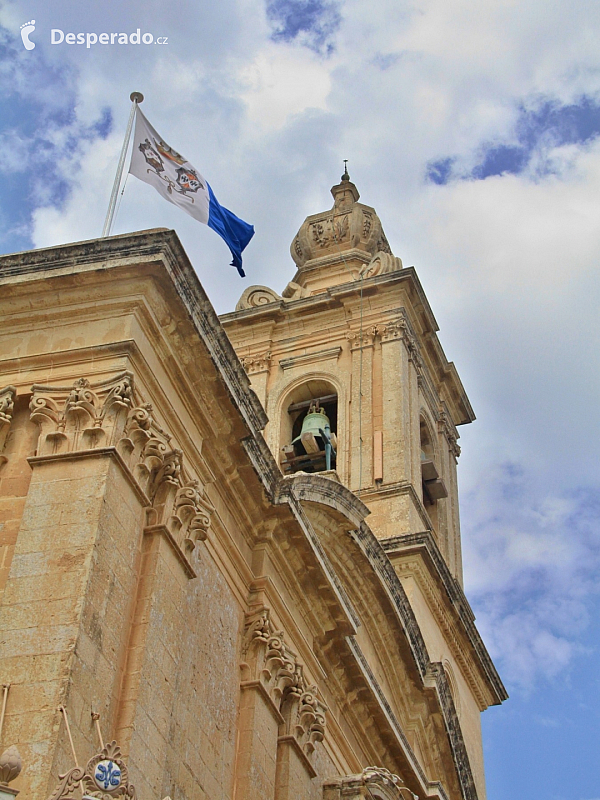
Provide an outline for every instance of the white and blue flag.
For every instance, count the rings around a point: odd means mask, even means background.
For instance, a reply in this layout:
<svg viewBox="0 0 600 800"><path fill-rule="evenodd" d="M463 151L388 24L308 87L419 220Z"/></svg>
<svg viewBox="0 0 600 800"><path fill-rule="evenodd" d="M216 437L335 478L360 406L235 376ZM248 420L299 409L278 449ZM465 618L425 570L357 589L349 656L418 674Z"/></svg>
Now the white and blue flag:
<svg viewBox="0 0 600 800"><path fill-rule="evenodd" d="M231 265L236 267L241 277L245 276L242 266L242 252L254 234L254 227L240 219L230 211L219 204L210 186L200 173L182 156L165 143L150 124L137 106L133 148L129 173L151 185L165 198L199 221L209 226L221 236L230 248L233 258Z"/></svg>

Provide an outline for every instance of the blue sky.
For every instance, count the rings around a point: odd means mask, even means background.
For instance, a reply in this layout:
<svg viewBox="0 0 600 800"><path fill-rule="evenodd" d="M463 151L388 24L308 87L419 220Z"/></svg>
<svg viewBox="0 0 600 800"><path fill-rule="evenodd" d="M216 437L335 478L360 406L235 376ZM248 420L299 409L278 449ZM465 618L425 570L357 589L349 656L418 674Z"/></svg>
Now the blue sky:
<svg viewBox="0 0 600 800"><path fill-rule="evenodd" d="M460 486L466 589L485 639L512 696L503 707L486 712L483 719L489 800L599 800L595 783L600 707L596 666L599 651L598 422L600 384L598 327L600 242L600 4L577 0L568 3L494 0L479 5L459 0L345 0L224 0L214 3L180 0L174 7L156 0L86 4L72 0L17 0L0 5L0 253L95 237L101 232L133 89L145 93L143 109L152 124L207 177L222 203L255 225L257 233L245 254L246 281L236 277L224 242L134 179L127 181L114 232L161 226L176 228L218 312L230 311L247 285L265 284L280 292L294 275L288 247L304 217L330 206L329 187L340 178L345 157L364 202L376 208L395 254L415 265L438 320L445 352L456 365L479 419L461 430ZM50 31L136 31L169 38L166 45L109 47L50 45ZM23 49L19 26L35 18L34 50Z"/></svg>

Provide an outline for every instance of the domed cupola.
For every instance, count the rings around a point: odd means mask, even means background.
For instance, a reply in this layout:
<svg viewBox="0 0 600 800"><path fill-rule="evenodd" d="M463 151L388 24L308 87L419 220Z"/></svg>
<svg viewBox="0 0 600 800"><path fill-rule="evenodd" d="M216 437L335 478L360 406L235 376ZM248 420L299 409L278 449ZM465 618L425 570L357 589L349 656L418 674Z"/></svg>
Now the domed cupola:
<svg viewBox="0 0 600 800"><path fill-rule="evenodd" d="M306 217L291 245L291 255L299 269L292 283L310 294L325 291L328 287L357 279L365 265L370 263L377 253L392 254L382 227L381 222L373 208L358 202L360 196L346 169L340 183L332 187L331 192L334 199L333 207L329 210Z"/></svg>

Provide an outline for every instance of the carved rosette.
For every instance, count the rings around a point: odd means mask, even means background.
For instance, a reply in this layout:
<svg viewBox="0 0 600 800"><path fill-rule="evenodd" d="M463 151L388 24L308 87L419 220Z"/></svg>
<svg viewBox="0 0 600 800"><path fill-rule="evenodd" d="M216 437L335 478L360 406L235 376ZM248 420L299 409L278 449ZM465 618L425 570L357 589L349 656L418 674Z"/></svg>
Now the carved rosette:
<svg viewBox="0 0 600 800"><path fill-rule="evenodd" d="M296 655L285 643L284 632L275 629L270 618L269 609L265 608L247 617L243 652L245 660L242 664L242 673L245 684L260 682L283 719L283 729L279 732L284 736L293 736L304 754L309 758L314 751L316 744L324 739L326 720L326 707L317 695L317 686L308 686L303 667Z"/></svg>
<svg viewBox="0 0 600 800"><path fill-rule="evenodd" d="M13 386L7 386L0 390L0 454L4 447L13 415L14 409L14 402L16 395L16 388Z"/></svg>
<svg viewBox="0 0 600 800"><path fill-rule="evenodd" d="M97 800L116 800L123 799L136 800L137 796L134 786L128 781L128 770L115 740L105 746L102 751L91 758L84 769L77 767L60 776L60 784L48 800L66 800L70 798L79 797L79 786L83 787L84 798L97 798Z"/></svg>

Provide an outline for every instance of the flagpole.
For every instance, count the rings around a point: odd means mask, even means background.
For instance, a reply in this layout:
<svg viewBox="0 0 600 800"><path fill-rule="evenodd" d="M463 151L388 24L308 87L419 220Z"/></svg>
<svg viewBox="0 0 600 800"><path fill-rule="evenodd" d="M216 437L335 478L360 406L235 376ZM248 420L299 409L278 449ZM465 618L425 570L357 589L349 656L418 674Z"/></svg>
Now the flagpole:
<svg viewBox="0 0 600 800"><path fill-rule="evenodd" d="M130 138L136 109L138 104L142 102L144 98L140 92L133 92L130 96L132 105L125 136L118 164L114 183L110 198L109 205L103 229L102 238L109 236L114 217L118 193L121 182L125 160Z"/></svg>

